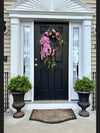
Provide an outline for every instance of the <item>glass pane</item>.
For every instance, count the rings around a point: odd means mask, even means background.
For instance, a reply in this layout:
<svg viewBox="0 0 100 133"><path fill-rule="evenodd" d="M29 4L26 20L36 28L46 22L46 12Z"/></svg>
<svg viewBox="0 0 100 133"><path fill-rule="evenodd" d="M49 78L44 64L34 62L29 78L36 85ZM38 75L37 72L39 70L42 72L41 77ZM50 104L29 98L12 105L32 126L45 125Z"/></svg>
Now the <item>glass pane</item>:
<svg viewBox="0 0 100 133"><path fill-rule="evenodd" d="M24 27L24 65L23 63L24 67L24 75L28 77L30 80L30 28L28 27Z"/></svg>
<svg viewBox="0 0 100 133"><path fill-rule="evenodd" d="M79 28L73 28L73 86L77 78L78 80L79 77Z"/></svg>

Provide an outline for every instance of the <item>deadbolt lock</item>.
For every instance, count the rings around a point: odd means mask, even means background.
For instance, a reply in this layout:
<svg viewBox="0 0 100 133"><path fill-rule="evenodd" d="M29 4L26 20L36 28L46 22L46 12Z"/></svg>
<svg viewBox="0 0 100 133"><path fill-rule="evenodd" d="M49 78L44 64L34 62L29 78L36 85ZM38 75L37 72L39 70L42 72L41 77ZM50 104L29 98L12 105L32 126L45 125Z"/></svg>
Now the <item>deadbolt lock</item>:
<svg viewBox="0 0 100 133"><path fill-rule="evenodd" d="M35 58L35 61L37 61L37 58Z"/></svg>

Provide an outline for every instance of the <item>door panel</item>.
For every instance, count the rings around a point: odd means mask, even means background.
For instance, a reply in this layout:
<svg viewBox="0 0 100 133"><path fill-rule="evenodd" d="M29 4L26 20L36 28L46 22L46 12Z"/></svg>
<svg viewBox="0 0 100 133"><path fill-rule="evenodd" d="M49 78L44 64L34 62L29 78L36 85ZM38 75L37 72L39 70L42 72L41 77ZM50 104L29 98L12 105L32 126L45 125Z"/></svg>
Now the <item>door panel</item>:
<svg viewBox="0 0 100 133"><path fill-rule="evenodd" d="M35 46L34 57L37 58L37 62L35 59L34 63L39 65L35 67L34 68L35 72L34 75L35 85L34 83L35 89L35 96L34 94L35 100L61 100L68 99L68 37L69 26L68 23L41 23L35 22L35 32L34 36L35 40ZM67 45L64 45L56 54L55 58L57 65L53 72L49 70L44 66L43 62L40 57L40 48L39 43L41 36L48 28L52 27L55 26L56 26L59 32L64 36L64 40L67 44ZM50 45L55 45L53 41Z"/></svg>

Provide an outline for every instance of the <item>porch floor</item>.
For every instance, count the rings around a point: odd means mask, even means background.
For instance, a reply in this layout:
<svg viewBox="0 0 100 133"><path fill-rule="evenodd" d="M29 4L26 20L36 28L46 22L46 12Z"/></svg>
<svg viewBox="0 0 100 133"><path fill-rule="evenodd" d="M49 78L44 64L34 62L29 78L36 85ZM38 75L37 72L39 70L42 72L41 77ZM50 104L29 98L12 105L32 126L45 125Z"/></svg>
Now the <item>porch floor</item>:
<svg viewBox="0 0 100 133"><path fill-rule="evenodd" d="M24 133L22 132L27 133L67 133L65 132L72 133L96 133L96 111L91 111L90 109L86 109L90 112L90 116L88 117L82 117L78 115L78 111L81 109L74 109L74 112L77 118L78 119L67 121L62 123L56 124L48 124L40 122L34 121L29 120L29 118L31 114L32 111L30 110L23 109L24 113L25 111L25 116L23 118L17 119L13 118L12 115L14 115L10 112L7 113L6 111L4 114L4 132L7 133Z"/></svg>

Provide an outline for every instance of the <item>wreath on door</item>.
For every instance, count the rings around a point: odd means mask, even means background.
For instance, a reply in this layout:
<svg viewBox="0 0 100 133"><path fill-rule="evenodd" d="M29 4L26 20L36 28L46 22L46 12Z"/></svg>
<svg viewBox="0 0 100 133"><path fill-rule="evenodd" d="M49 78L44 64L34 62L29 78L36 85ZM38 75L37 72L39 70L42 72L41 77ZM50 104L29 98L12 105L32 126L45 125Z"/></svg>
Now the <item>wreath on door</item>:
<svg viewBox="0 0 100 133"><path fill-rule="evenodd" d="M55 28L51 28L53 29L49 29L42 34L40 41L40 45L41 49L40 47L41 51L40 52L41 56L41 60L45 61L44 62L44 65L48 67L47 68L51 70L52 72L56 66L55 56L56 52L58 52L62 46L66 44L63 37L61 35ZM53 41L53 42L55 46L50 46L51 41Z"/></svg>

